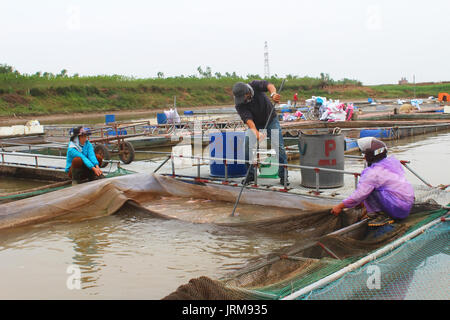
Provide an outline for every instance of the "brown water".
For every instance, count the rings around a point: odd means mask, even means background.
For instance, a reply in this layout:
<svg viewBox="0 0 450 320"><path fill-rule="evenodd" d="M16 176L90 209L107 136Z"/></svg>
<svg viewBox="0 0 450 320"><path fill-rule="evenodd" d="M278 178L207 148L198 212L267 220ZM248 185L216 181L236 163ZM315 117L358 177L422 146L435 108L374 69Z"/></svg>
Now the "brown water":
<svg viewBox="0 0 450 320"><path fill-rule="evenodd" d="M412 162L407 165L427 182L434 186L441 184L445 185L450 184L450 131L443 131L437 134L429 134L413 137L406 138L399 141L387 141L388 150L388 155L393 155L398 159ZM346 160L346 169L362 170L363 166L363 162L358 160ZM411 184L424 185L412 172L405 168L406 175Z"/></svg>
<svg viewBox="0 0 450 320"><path fill-rule="evenodd" d="M209 224L196 224L174 220L167 221L126 213L95 220L69 224L56 224L52 223L3 232L0 236L0 248L1 266L0 287L9 289L0 291L0 299L160 299L191 279L204 275L217 279L232 270L239 269L248 259L268 253L283 246L291 245L295 240L285 235L272 236L253 232L236 231L230 228L220 227ZM78 266L81 271L81 290L69 290L66 283L71 274L65 273L70 265ZM174 208L181 205L180 200L168 206ZM223 207L229 214L231 209ZM162 203L157 207L161 209ZM189 204L183 208L189 208Z"/></svg>
<svg viewBox="0 0 450 320"><path fill-rule="evenodd" d="M291 235L274 235L251 232L236 232L230 229L207 224L196 224L173 220L165 221L131 213L125 213L95 220L69 224L47 224L8 231L0 233L0 299L160 299L191 279L202 275L218 278L233 270L240 268L247 260L270 252L283 246L291 245L295 240ZM448 165L450 157L450 133L444 132L439 134L412 138L398 142L390 142L390 152L400 159L413 161L410 166L432 184L450 184L450 171ZM199 218L202 212L207 215L215 206L209 202L194 202L188 205L176 200L169 205L161 201L155 204L159 209L175 215L190 214ZM81 272L81 289L68 289L67 282L72 273L67 273L67 268L73 265L79 267ZM362 169L362 161L352 160L347 168ZM217 203L217 207L224 212L230 212L230 204ZM409 172L408 179L418 186L422 183Z"/></svg>
<svg viewBox="0 0 450 320"><path fill-rule="evenodd" d="M283 217L295 215L304 211L290 208L271 207L259 205L252 205L240 204L237 208L234 216L231 216L234 206L234 202L215 201L204 199L189 199L178 197L162 197L159 199L155 199L148 203L141 204L151 210L176 219L197 223L210 223L225 224L259 221L279 217Z"/></svg>
<svg viewBox="0 0 450 320"><path fill-rule="evenodd" d="M388 145L391 154L394 154L400 160L407 160L412 162L408 165L426 181L434 186L441 184L447 185L450 184L450 131L435 134L430 134L423 136L412 137L396 142L389 142ZM422 184L419 179L406 169L408 179L413 183Z"/></svg>
<svg viewBox="0 0 450 320"><path fill-rule="evenodd" d="M10 193L19 191L38 187L46 185L51 183L53 182L45 182L37 180L20 179L16 178L1 176L0 177L0 193Z"/></svg>

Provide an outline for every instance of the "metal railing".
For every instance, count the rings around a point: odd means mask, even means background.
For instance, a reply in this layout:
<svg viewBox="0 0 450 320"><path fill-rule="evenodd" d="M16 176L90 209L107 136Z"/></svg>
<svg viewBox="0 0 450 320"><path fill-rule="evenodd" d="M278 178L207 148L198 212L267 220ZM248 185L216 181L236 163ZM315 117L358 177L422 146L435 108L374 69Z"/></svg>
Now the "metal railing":
<svg viewBox="0 0 450 320"><path fill-rule="evenodd" d="M201 166L200 164L201 160L218 161L222 161L224 165L224 184L229 184L228 167L229 163L238 164L248 164L257 168L260 164L257 159L252 161L248 160L220 158L215 157L193 156L177 155L170 152L150 151L136 151L142 153L166 155L166 159L153 171L155 173L161 169L166 162L171 161L172 176L176 178L175 158L179 158L195 160L197 161L197 180L201 180ZM355 180L355 188L356 188L360 174L359 172L354 172L343 170L320 167L288 164L283 164L272 162L271 165L283 167L284 175L286 179L288 172L288 168L292 168L310 170L315 170L315 193L320 195L320 185L319 180L321 172L325 172L345 174L354 176ZM288 191L287 184L287 179L284 180L284 191ZM255 182L253 186L258 187L257 173L255 176Z"/></svg>
<svg viewBox="0 0 450 320"><path fill-rule="evenodd" d="M137 151L135 152L143 153L164 155L167 157L163 161L153 172L156 173L171 159L172 177L176 176L175 158L180 158L196 160L197 172L196 180L201 180L201 160L216 161L222 161L224 165L224 184L229 184L228 167L229 163L235 163L248 164L254 166L256 170L261 164L256 156L253 161L247 160L210 157L177 155L172 152L152 151ZM354 186L355 190L358 184L358 180L362 173L329 168L277 163L271 162L271 165L283 167L284 173L284 191L287 191L287 180L288 168L311 170L315 170L315 193L320 195L320 185L319 180L321 172L340 173L340 174L353 175L355 180ZM13 156L34 158L34 167L38 168L41 167L50 167L48 166L40 165L38 160L39 158L59 160L66 160L66 157L47 155L16 152L10 152L0 151L2 165L11 164L10 162L5 161L5 156ZM427 186L433 188L433 186L425 180L411 168L408 165L411 161L400 160L400 163ZM103 162L117 165L117 168L120 168L120 160L103 160ZM362 160L365 157L360 156L346 155L343 157ZM256 173L255 178L255 182L253 186L257 187L258 176ZM30 166L30 163L13 163L19 165ZM52 166L51 168L58 168ZM65 169L59 167L58 169Z"/></svg>
<svg viewBox="0 0 450 320"><path fill-rule="evenodd" d="M17 152L10 152L0 151L1 159L1 164L3 165L11 163L6 161L5 160L5 156L9 156L30 158L34 158L34 164L33 166L37 168L42 167L47 167L49 166L44 166L39 164L38 159L40 158L58 160L66 160L66 157L48 155L34 154L25 153ZM103 160L103 162L107 163L116 164L119 169L120 166L120 161L118 160ZM28 163L15 163L19 165L30 166L30 164ZM61 169L61 166L57 168Z"/></svg>
<svg viewBox="0 0 450 320"><path fill-rule="evenodd" d="M94 127L89 131L97 138L103 138L106 136L111 136L118 135L119 131L126 130L132 131L133 134L145 135L149 136L150 135L171 134L176 130L186 130L193 131L195 122L200 122L203 130L214 129L232 129L243 128L243 124L241 120L237 119L210 119L206 120L190 119L181 119L179 123L155 124L148 120L129 122L116 122L107 124L99 128ZM50 136L68 136L69 131L75 126L45 126L44 128L46 133ZM58 132L59 134L55 135L54 132ZM86 125L86 127L91 127L90 125Z"/></svg>
<svg viewBox="0 0 450 320"><path fill-rule="evenodd" d="M171 160L172 176L176 176L174 159L178 157L179 158L197 160L197 180L201 180L201 169L200 160L218 161L223 161L224 167L224 179L223 183L227 184L229 183L228 168L229 163L234 163L249 164L255 166L256 169L260 164L256 156L254 161L246 160L211 157L197 156L190 156L176 155L170 152L148 151L138 151L136 152L144 153L166 155L166 159L153 171L155 173L161 169L169 160ZM282 166L284 170L284 190L287 191L287 181L286 177L288 172L288 168L292 168L310 170L315 170L315 193L320 195L320 189L319 176L321 172L339 173L354 176L354 188L357 188L359 178L362 173L343 170L320 167L288 164L283 164L271 162L271 165ZM400 160L400 163L428 187L435 188L424 179L408 165L411 161ZM348 155L344 155L345 158L348 158L360 160L364 160L364 156ZM254 186L257 186L257 173L255 176L255 182ZM363 167L366 168L366 162Z"/></svg>

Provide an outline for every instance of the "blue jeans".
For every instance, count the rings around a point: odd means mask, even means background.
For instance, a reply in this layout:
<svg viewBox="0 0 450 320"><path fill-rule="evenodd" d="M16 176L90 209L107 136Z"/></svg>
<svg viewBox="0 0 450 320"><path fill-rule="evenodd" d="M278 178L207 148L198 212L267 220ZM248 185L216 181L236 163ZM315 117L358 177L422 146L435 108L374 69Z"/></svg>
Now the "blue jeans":
<svg viewBox="0 0 450 320"><path fill-rule="evenodd" d="M275 137L275 139L271 139L271 148L275 150L277 154L278 158L278 162L281 164L287 164L287 157L285 149L284 144L281 127L278 120L277 116L268 124L267 131L267 137L270 138L272 137L272 133L273 131L278 133L278 137ZM245 140L245 157L246 161L249 161L249 151L255 147L256 142L256 138L252 132L248 130ZM284 177L284 168L280 165L278 169L278 174L280 178ZM250 170L249 177L254 179L255 173L254 167ZM250 133L252 136L252 140L250 143ZM248 171L249 164L246 164Z"/></svg>

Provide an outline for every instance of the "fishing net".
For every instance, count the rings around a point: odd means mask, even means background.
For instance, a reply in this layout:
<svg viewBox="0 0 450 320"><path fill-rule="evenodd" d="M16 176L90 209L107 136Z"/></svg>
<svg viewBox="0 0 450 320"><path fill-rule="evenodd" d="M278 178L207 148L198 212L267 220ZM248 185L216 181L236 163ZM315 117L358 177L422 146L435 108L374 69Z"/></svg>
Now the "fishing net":
<svg viewBox="0 0 450 320"><path fill-rule="evenodd" d="M121 167L117 167L115 171L111 172L109 172L105 175L108 179L109 178L126 175L133 174L137 173L134 171L128 170Z"/></svg>
<svg viewBox="0 0 450 320"><path fill-rule="evenodd" d="M310 235L291 246L252 261L241 269L215 281L205 277L195 279L184 285L163 299L206 299L217 298L206 290L211 283L210 289L215 292L220 292L220 299L280 299L336 272L356 261L375 250L447 213L448 211L435 204L425 203L415 205L409 218L386 227L372 229L368 227L366 221L361 221L356 228L336 232L321 234ZM203 288L199 293L196 288ZM343 283L342 288L346 288Z"/></svg>
<svg viewBox="0 0 450 320"><path fill-rule="evenodd" d="M450 267L450 250L448 244L450 240L450 225L447 221L434 226L419 236L407 242L389 254L381 258L367 264L363 267L346 274L340 279L326 286L311 292L300 298L309 300L356 299L387 299L391 300L406 299L431 299L448 300L450 296L450 281L448 274Z"/></svg>
<svg viewBox="0 0 450 320"><path fill-rule="evenodd" d="M284 217L276 222L281 225L287 223L285 218L295 216L299 219L318 219L307 214L309 212L330 207L339 201L335 199L324 199L278 192L247 190L241 199L240 204L245 205L257 205L256 209L263 209L267 206L274 209L265 210L262 214L253 210L248 216L230 217L231 209L227 210L226 218L222 219L213 213L204 218L200 219L189 212L185 216L177 217L156 209L154 203L166 197L165 206L177 197L182 198L181 205L186 206L187 199L192 198L214 201L213 206L218 203L232 206L240 189L225 185L207 185L190 181L181 181L168 177L139 173L113 177L108 179L102 179L69 187L65 186L55 191L46 193L0 205L0 229L20 226L28 224L38 223L63 217L67 221L76 221L101 217L115 213L128 201L140 204L140 207L158 218L171 219L178 219L196 223L224 223L224 226L230 226L234 223L244 226L246 222L255 222L282 216ZM263 230L268 228L260 225Z"/></svg>
<svg viewBox="0 0 450 320"><path fill-rule="evenodd" d="M445 190L435 187L430 187L422 185L414 185L414 190L416 202L421 203L425 202L432 201L444 206L450 202L450 189Z"/></svg>
<svg viewBox="0 0 450 320"><path fill-rule="evenodd" d="M209 223L225 228L230 232L274 233L288 235L291 243L295 240L294 244L274 251L270 254L250 260L246 265L220 279L204 277L193 279L169 295L164 299L228 299L280 299L325 277L338 271L371 252L414 230L448 212L437 203L416 204L408 218L389 226L372 230L368 227L361 208L345 210L337 217L330 213L330 208L341 201L339 199L298 195L291 193L254 189L246 189L241 198L239 215L230 217L231 210L240 188L221 184L206 184L198 181L178 179L156 175L139 173L99 180L0 205L0 230L20 226L50 221L61 222L71 222L102 217L121 211L138 210L153 218L182 220L192 223ZM213 201L210 206L224 205L226 217L222 217L213 210L207 214L190 212L187 199L206 199L199 202L192 201L194 206L207 207L209 201ZM179 205L189 208L180 216L174 216L163 208L174 202L177 197L183 199ZM162 202L162 207L156 204Z"/></svg>

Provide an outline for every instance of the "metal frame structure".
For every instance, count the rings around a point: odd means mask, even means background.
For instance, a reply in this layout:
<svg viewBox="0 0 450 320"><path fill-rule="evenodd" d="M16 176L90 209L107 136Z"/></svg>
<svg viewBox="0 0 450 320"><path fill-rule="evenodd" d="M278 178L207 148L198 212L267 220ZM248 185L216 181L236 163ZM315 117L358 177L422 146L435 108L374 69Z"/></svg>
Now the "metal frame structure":
<svg viewBox="0 0 450 320"><path fill-rule="evenodd" d="M260 164L257 160L251 161L245 160L198 156L190 156L176 155L170 152L148 151L137 151L143 153L165 155L167 158L152 172L154 173L158 172L166 162L167 163L170 159L171 163L172 172L171 176L174 177L178 176L176 173L175 162L175 158L181 158L195 160L197 161L197 176L193 178L200 182L212 180L212 179L205 179L201 177L201 168L200 161L203 160L215 161L219 160L224 162L225 175L222 184L231 184L228 175L228 167L229 163L234 163L249 164L259 168ZM285 176L288 172L288 168L307 169L314 170L316 175L316 181L315 194L319 195L320 193L319 176L321 172L329 172L346 174L355 176L355 188L357 185L360 173L328 168L307 166L275 163L270 164L283 167ZM255 182L251 187L258 187L257 175L255 175ZM287 192L288 191L286 179L283 191ZM213 179L215 180L221 180L219 179Z"/></svg>
<svg viewBox="0 0 450 320"><path fill-rule="evenodd" d="M231 184L228 174L228 167L229 163L234 163L249 164L255 167L255 169L259 168L261 164L256 157L253 161L245 160L198 156L189 156L177 155L172 152L152 151L136 151L142 153L164 155L165 158L162 162L152 173L156 173L170 160L172 172L171 177L189 177L198 182L205 182L218 181L223 184ZM65 169L60 167L39 165L38 158L43 158L61 160L65 160L65 157L47 155L0 151L2 165L8 165L12 164L16 165L31 166L38 168ZM320 195L320 187L319 178L321 172L327 172L345 174L354 176L354 188L356 189L361 173L342 170L319 167L274 163L270 164L283 167L285 177L288 172L288 168L315 170L315 187L311 194ZM223 161L224 165L224 179L212 178L205 178L201 177L201 160L216 161ZM180 158L194 160L197 162L192 166L197 166L197 173L196 177L176 175L175 158ZM34 165L22 163L13 163L5 161L5 156L18 156L34 158ZM408 165L410 161L401 160L400 162L404 166L428 187L434 187L427 182L411 168ZM116 160L104 160L105 163L116 164L119 169L120 161ZM256 173L254 184L249 185L254 188L259 188L257 175ZM288 192L289 190L285 179L284 188L278 191ZM364 157L359 156L346 155L347 158L362 159ZM233 185L238 186L238 184Z"/></svg>
<svg viewBox="0 0 450 320"><path fill-rule="evenodd" d="M32 154L16 152L10 152L0 151L1 159L0 165L5 165L11 165L9 164L24 166L39 168L61 169L64 170L65 168L64 167L48 166L40 165L38 161L38 158L42 158L60 160L66 160L66 157L47 155L36 154ZM25 163L14 163L5 161L5 155L10 156L26 157L30 158L34 158L35 162L34 165L29 164ZM104 162L112 164L116 164L119 169L120 167L120 161L116 160L103 160Z"/></svg>

